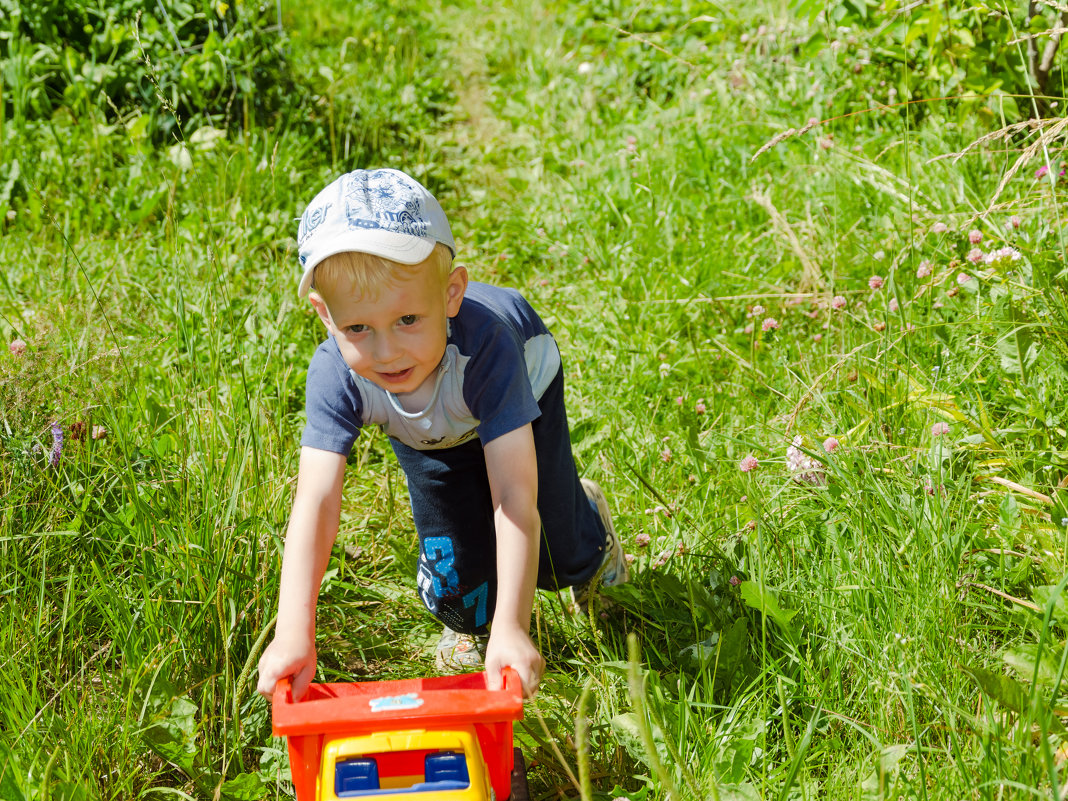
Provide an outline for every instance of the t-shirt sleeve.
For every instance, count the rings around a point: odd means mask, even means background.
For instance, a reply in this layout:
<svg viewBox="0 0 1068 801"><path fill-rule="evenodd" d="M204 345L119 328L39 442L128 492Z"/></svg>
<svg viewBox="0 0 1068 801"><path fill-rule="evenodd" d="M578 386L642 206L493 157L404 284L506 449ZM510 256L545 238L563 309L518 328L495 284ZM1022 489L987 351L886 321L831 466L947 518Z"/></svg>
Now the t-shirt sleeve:
<svg viewBox="0 0 1068 801"><path fill-rule="evenodd" d="M306 383L306 423L301 442L302 446L315 448L348 456L362 425L362 402L361 397L333 340L327 340L316 351L309 366Z"/></svg>
<svg viewBox="0 0 1068 801"><path fill-rule="evenodd" d="M464 386L465 400L474 417L479 420L477 431L483 445L538 418L541 412L533 393L527 371L524 348L514 332L504 324L498 324L490 330L478 351L466 368Z"/></svg>

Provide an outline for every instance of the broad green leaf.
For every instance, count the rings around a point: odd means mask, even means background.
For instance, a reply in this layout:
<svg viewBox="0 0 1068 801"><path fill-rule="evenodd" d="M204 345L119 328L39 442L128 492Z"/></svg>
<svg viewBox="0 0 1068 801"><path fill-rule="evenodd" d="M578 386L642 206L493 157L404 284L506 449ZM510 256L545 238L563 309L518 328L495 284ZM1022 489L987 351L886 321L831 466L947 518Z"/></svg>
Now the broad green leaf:
<svg viewBox="0 0 1068 801"><path fill-rule="evenodd" d="M979 668L975 668L964 666L963 671L973 679L984 693L1006 708L1014 712L1022 714L1028 706L1029 692L1023 684L1003 674Z"/></svg>
<svg viewBox="0 0 1068 801"><path fill-rule="evenodd" d="M257 773L243 773L224 782L220 789L220 796L228 801L257 801L265 796L267 788L261 775Z"/></svg>
<svg viewBox="0 0 1068 801"><path fill-rule="evenodd" d="M760 795L756 788L750 783L743 783L739 784L733 784L721 785L719 788L719 795L720 801L760 801Z"/></svg>
<svg viewBox="0 0 1068 801"><path fill-rule="evenodd" d="M1068 600L1065 596L1066 592L1057 593L1057 586L1053 585L1035 587L1032 594L1034 602L1044 610L1052 604L1052 619L1063 626L1068 626Z"/></svg>
<svg viewBox="0 0 1068 801"><path fill-rule="evenodd" d="M1003 660L1026 681L1036 681L1039 685L1052 690L1058 674L1061 657L1064 651L1064 644L1055 641L1051 643L1047 640L1041 652L1037 643L1027 643L1005 650L1002 654Z"/></svg>
<svg viewBox="0 0 1068 801"><path fill-rule="evenodd" d="M637 715L631 712L617 715L611 719L611 724L615 737L632 758L650 767L649 757L642 742ZM661 762L666 764L670 763L670 755L661 730L656 724L650 722L653 741Z"/></svg>
<svg viewBox="0 0 1068 801"><path fill-rule="evenodd" d="M862 795L863 799L881 799L887 797L887 791L894 780L899 770L899 763L906 753L912 748L908 744L895 744L884 747L880 753L878 765L868 775L861 784Z"/></svg>
<svg viewBox="0 0 1068 801"><path fill-rule="evenodd" d="M796 614L796 610L792 611L784 610L781 606L775 591L754 581L743 581L740 586L740 594L743 601L750 607L770 617L784 632L793 637L795 633L791 625L791 620Z"/></svg>
<svg viewBox="0 0 1068 801"><path fill-rule="evenodd" d="M22 771L12 751L5 742L0 741L0 801L26 801L26 796L22 789L20 782Z"/></svg>

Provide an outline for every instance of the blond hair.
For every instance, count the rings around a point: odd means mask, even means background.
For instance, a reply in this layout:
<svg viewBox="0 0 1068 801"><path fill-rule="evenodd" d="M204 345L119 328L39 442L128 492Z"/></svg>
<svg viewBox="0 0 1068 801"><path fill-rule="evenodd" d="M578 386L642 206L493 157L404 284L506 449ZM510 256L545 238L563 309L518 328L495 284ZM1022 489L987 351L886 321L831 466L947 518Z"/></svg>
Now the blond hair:
<svg viewBox="0 0 1068 801"><path fill-rule="evenodd" d="M404 264L371 254L354 251L347 251L327 257L315 267L312 286L321 296L324 289L331 295L346 291L359 297L376 298L382 286L390 284L398 278L414 273L419 264ZM444 286L452 270L452 253L446 245L437 242L426 262L431 270L430 274L436 277Z"/></svg>

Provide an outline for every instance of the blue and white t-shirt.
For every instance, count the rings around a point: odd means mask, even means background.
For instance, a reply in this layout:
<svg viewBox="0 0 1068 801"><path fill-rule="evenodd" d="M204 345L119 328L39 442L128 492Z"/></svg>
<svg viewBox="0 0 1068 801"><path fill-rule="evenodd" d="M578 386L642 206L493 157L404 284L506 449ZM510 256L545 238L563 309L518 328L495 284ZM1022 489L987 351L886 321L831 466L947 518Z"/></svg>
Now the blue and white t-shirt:
<svg viewBox="0 0 1068 801"><path fill-rule="evenodd" d="M538 418L538 401L558 372L561 364L558 347L542 321L519 292L470 281L457 316L451 319L445 354L436 374L427 379L436 382L434 394L424 410L413 412L404 411L396 396L350 370L331 336L318 347L308 369L306 392L306 422L301 445L347 455L363 425L375 424L392 437L413 448L423 450L453 447L477 436L485 444Z"/></svg>

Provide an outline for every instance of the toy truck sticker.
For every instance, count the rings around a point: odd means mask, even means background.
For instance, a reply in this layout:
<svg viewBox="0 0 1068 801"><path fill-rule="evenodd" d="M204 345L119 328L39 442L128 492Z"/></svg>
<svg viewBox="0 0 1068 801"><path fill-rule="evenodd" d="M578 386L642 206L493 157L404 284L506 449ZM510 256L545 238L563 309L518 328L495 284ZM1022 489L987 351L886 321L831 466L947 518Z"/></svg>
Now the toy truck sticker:
<svg viewBox="0 0 1068 801"><path fill-rule="evenodd" d="M370 699L369 703L372 712L388 710L408 710L415 709L423 704L423 699L416 693L409 693L401 696L394 696Z"/></svg>

